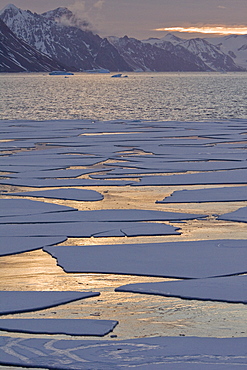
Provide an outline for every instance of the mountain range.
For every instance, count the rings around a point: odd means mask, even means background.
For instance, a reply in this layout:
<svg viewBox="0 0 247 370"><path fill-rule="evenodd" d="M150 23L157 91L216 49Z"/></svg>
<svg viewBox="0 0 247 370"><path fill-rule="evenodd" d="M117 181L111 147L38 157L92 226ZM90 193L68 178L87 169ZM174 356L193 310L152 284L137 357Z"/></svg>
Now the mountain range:
<svg viewBox="0 0 247 370"><path fill-rule="evenodd" d="M111 71L155 71L159 72L166 71L247 71L247 35L233 35L222 37L206 39L196 38L187 40L168 34L160 39L153 38L146 40L139 40L125 36L121 38L114 37L102 38L88 29L86 24L67 8L58 8L42 14L33 13L28 10L19 9L15 5L9 4L0 13L0 72L65 70L78 71L105 69Z"/></svg>

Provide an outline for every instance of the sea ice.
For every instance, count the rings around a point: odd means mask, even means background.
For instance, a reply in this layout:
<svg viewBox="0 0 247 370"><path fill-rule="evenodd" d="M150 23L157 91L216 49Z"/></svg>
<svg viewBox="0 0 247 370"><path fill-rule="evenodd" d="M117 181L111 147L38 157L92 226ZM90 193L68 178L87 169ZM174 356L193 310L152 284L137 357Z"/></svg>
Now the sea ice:
<svg viewBox="0 0 247 370"><path fill-rule="evenodd" d="M48 198L63 199L67 200L86 201L98 201L103 199L105 197L98 192L93 190L81 189L72 188L68 188L66 189L58 189L39 191L21 192L13 193L9 193L6 195L15 196L33 197L44 198Z"/></svg>
<svg viewBox="0 0 247 370"><path fill-rule="evenodd" d="M42 214L28 215L23 215L12 217L8 217L0 218L0 224L15 224L20 223L24 224L41 223L76 222L82 221L87 222L128 222L130 223L140 221L176 221L206 218L208 215L198 214L158 211L152 210L130 209L105 209L103 210L84 211L68 212L54 212Z"/></svg>
<svg viewBox="0 0 247 370"><path fill-rule="evenodd" d="M119 322L112 320L83 319L0 319L0 330L12 332L18 332L38 334L64 334L68 335L89 336L103 336L107 334L112 331Z"/></svg>
<svg viewBox="0 0 247 370"><path fill-rule="evenodd" d="M188 174L173 175L163 176L158 175L156 176L146 176L141 178L139 182L133 183L132 186L160 186L183 185L200 185L207 184L205 185L222 184L247 184L247 170L243 169L237 169L233 171L218 171L204 172ZM184 170L187 168L184 166Z"/></svg>
<svg viewBox="0 0 247 370"><path fill-rule="evenodd" d="M0 199L0 217L20 216L29 215L36 215L52 213L65 212L71 211L73 212L77 210L70 207L54 204L36 201L24 199Z"/></svg>
<svg viewBox="0 0 247 370"><path fill-rule="evenodd" d="M241 187L230 187L214 188L202 189L188 190L174 191L170 196L165 198L161 201L157 201L156 203L184 203L199 202L197 203L206 202L226 202L243 201L247 201L247 187L243 186Z"/></svg>
<svg viewBox="0 0 247 370"><path fill-rule="evenodd" d="M232 275L239 274L247 272L247 248L243 247L247 244L246 240L204 240L200 241L173 242L140 244L108 245L72 246L54 246L42 248L47 252L57 259L57 263L67 272L80 273L105 273L168 277L181 278L201 278Z"/></svg>
<svg viewBox="0 0 247 370"><path fill-rule="evenodd" d="M7 365L44 367L46 368L60 370L86 370L90 369L105 370L109 370L122 369L123 367L140 369L155 370L223 370L227 369L231 370L244 369L247 365L247 357L246 352L247 342L247 338L211 338L189 337L162 337L142 338L119 341L74 340L64 340L33 338L14 338L3 336L0 339L0 363Z"/></svg>
<svg viewBox="0 0 247 370"><path fill-rule="evenodd" d="M7 236L12 235L16 237L19 236L52 236L75 237L85 237L85 238L93 236L103 232L109 232L110 237L119 236L119 231L123 230L132 226L137 229L144 224L136 222L134 226L129 222L87 222L83 221L77 222L56 222L54 217L54 222L46 223L40 223L14 224L14 220L12 224L0 224L0 235ZM153 229L158 229L161 235L177 235L177 228L170 225L160 224L156 226L158 224L154 223L149 225L146 232L143 228L140 228L139 235L153 235ZM123 232L122 236L126 235Z"/></svg>
<svg viewBox="0 0 247 370"><path fill-rule="evenodd" d="M35 311L57 306L86 298L94 297L100 295L100 293L94 292L87 292L65 291L0 291L0 315L4 315L9 314L25 312Z"/></svg>
<svg viewBox="0 0 247 370"><path fill-rule="evenodd" d="M26 236L20 237L21 236L16 237L11 235L9 236L1 236L0 241L0 256L4 256L9 255L16 254L43 248L45 246L57 244L61 243L67 240L67 237L58 236L54 237L50 236L51 237L40 236L34 237Z"/></svg>
<svg viewBox="0 0 247 370"><path fill-rule="evenodd" d="M242 222L247 222L247 207L243 207L235 211L228 213L226 213L217 217L218 219L223 220L229 221Z"/></svg>
<svg viewBox="0 0 247 370"><path fill-rule="evenodd" d="M241 275L239 276L222 277L202 279L194 279L178 281L150 283L130 284L116 288L116 291L137 293L159 295L170 297L177 297L185 299L205 300L214 301L220 301L234 303L247 303L247 294L246 289L247 279L247 275Z"/></svg>

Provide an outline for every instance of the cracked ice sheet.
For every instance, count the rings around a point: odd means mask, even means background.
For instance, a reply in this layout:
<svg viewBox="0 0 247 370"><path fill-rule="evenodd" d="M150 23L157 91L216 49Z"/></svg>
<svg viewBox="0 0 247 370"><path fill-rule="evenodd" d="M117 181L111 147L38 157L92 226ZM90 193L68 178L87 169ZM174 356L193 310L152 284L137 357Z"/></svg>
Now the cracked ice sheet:
<svg viewBox="0 0 247 370"><path fill-rule="evenodd" d="M211 338L189 337L162 337L142 338L119 341L74 340L38 339L13 338L1 336L0 339L0 363L7 365L46 367L50 369L65 370L87 370L91 369L100 370L109 370L122 369L128 367L139 369L156 370L223 370L227 369L231 370L242 369L247 366L247 357L246 352L247 342L247 338Z"/></svg>
<svg viewBox="0 0 247 370"><path fill-rule="evenodd" d="M247 294L246 289L247 279L247 275L240 275L242 276L220 277L216 278L198 279L168 282L149 283L137 284L128 284L115 289L115 291L159 295L170 297L176 297L184 299L215 301L221 301L231 303L247 303Z"/></svg>
<svg viewBox="0 0 247 370"><path fill-rule="evenodd" d="M170 225L162 224L150 223L145 230L142 223L136 222L134 226L131 222L85 222L61 222L29 224L0 224L0 235L7 236L11 235L16 237L19 236L46 236L81 237L99 236L100 233L108 233L108 236L114 237L125 236L127 233L128 228L135 227L137 231L139 230L138 236L147 235L155 235L158 231L160 235L178 235L177 228ZM131 235L134 233L134 230L128 230ZM126 228L126 234L123 232Z"/></svg>
<svg viewBox="0 0 247 370"><path fill-rule="evenodd" d="M48 198L63 199L67 200L86 201L99 201L103 199L103 195L98 192L93 190L81 189L72 188L68 188L66 189L58 189L39 191L22 192L12 193L8 193L8 195L13 196L35 197L42 198Z"/></svg>
<svg viewBox="0 0 247 370"><path fill-rule="evenodd" d="M247 241L241 240L203 240L203 241L152 243L146 244L82 246L65 246L45 247L43 250L47 252L57 259L57 264L64 269L65 272L74 273L107 273L137 275L178 278L202 278L220 276L233 275L247 272Z"/></svg>
<svg viewBox="0 0 247 370"><path fill-rule="evenodd" d="M119 222L158 221L176 221L206 218L208 215L171 212L149 210L131 209L105 209L103 210L84 211L68 212L57 212L35 215L24 215L12 217L8 217L0 218L0 224L19 223L27 224L28 223L41 223L74 222L84 221L85 222Z"/></svg>
<svg viewBox="0 0 247 370"><path fill-rule="evenodd" d="M224 202L247 201L247 189L246 185L241 187L231 187L215 188L203 189L187 190L175 191L169 196L165 198L161 201L157 201L156 203L186 203L217 202Z"/></svg>
<svg viewBox="0 0 247 370"><path fill-rule="evenodd" d="M61 237L63 236L57 237L29 237L31 236L25 237L16 237L11 234L8 236L1 236L0 241L0 256L4 256L9 255L22 253L35 250L40 249L46 246L61 243L67 240L67 236Z"/></svg>
<svg viewBox="0 0 247 370"><path fill-rule="evenodd" d="M12 314L15 313L28 312L40 310L65 304L87 298L98 296L100 295L100 293L94 292L86 292L64 291L0 291L0 315Z"/></svg>
<svg viewBox="0 0 247 370"><path fill-rule="evenodd" d="M112 320L81 319L0 319L0 330L12 332L17 332L39 334L59 334L83 336L103 336L107 334L112 331L119 322Z"/></svg>
<svg viewBox="0 0 247 370"><path fill-rule="evenodd" d="M30 200L24 199L0 199L0 217L20 216L29 215L36 215L52 213L67 212L73 212L77 210L70 207L64 206L48 203Z"/></svg>
<svg viewBox="0 0 247 370"><path fill-rule="evenodd" d="M218 216L217 219L222 220L230 221L241 222L247 222L247 207L243 207L235 211Z"/></svg>

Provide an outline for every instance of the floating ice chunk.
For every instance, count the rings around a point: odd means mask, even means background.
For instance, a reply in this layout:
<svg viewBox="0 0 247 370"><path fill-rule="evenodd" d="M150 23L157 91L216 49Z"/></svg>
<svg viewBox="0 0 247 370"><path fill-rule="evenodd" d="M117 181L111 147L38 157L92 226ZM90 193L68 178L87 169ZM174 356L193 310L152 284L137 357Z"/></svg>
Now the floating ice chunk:
<svg viewBox="0 0 247 370"><path fill-rule="evenodd" d="M48 74L50 75L74 75L74 73L65 71L53 71Z"/></svg>
<svg viewBox="0 0 247 370"><path fill-rule="evenodd" d="M8 179L0 180L0 184L6 185L21 186L35 187L39 188L52 187L66 187L87 186L124 186L128 185L133 184L133 180L126 181L122 180L95 180L78 178L72 179L50 179L28 178L10 178L12 179Z"/></svg>
<svg viewBox="0 0 247 370"><path fill-rule="evenodd" d="M64 242L68 238L65 236L66 237L59 236L61 237L42 237L38 236L36 237L29 237L31 236L25 237L16 237L11 235L9 236L1 236L0 241L0 256L3 256L15 254L22 253L43 248L45 246L57 244Z"/></svg>
<svg viewBox="0 0 247 370"><path fill-rule="evenodd" d="M35 215L52 213L59 212L76 211L76 209L70 207L59 205L23 199L0 199L0 217L6 217L22 215Z"/></svg>
<svg viewBox="0 0 247 370"><path fill-rule="evenodd" d="M219 171L205 172L189 174L185 174L165 176L148 176L142 177L140 181L132 184L132 186L155 186L178 185L189 185L212 184L247 184L247 169L238 169L233 171ZM186 168L184 166L184 171Z"/></svg>
<svg viewBox="0 0 247 370"><path fill-rule="evenodd" d="M82 189L68 188L66 189L58 189L39 191L22 192L12 193L8 193L8 195L13 196L20 196L44 198L48 198L63 199L67 200L86 201L98 201L103 199L105 197L96 191L92 190Z"/></svg>
<svg viewBox="0 0 247 370"><path fill-rule="evenodd" d="M129 284L115 289L116 291L138 293L160 295L168 297L177 297L185 299L207 300L214 301L221 301L235 303L247 303L247 294L246 289L247 279L247 275L240 275L242 276L220 277L216 278L198 279L183 280L181 281L133 284Z"/></svg>
<svg viewBox="0 0 247 370"><path fill-rule="evenodd" d="M70 340L62 340L38 338L14 338L3 336L0 339L0 362L6 365L45 367L50 369L65 370L105 369L110 370L122 369L124 365L128 367L149 370L227 370L240 370L247 366L247 357L246 352L247 342L247 338L211 338L189 337L158 337L131 339L122 341Z"/></svg>
<svg viewBox="0 0 247 370"><path fill-rule="evenodd" d="M86 246L68 246L46 247L43 249L57 259L57 263L67 272L79 273L78 272L125 274L182 278L200 278L231 275L247 272L247 249L242 246L247 243L243 240L205 240L201 241L172 242L160 243L138 244Z"/></svg>
<svg viewBox="0 0 247 370"><path fill-rule="evenodd" d="M247 222L247 207L243 207L233 212L224 214L217 217L219 218L217 219L229 221L243 222Z"/></svg>
<svg viewBox="0 0 247 370"><path fill-rule="evenodd" d="M55 170L57 169L51 170L44 170L42 167L42 170L37 171L37 167L34 171L28 166L28 168L24 169L22 168L23 172L20 172L21 168L20 167L18 172L13 174L8 174L8 176L6 177L13 178L39 178L43 179L48 178L71 178L69 177L75 178L84 174L86 174L94 171L92 170L83 170L63 169ZM8 170L6 168L7 172L11 167L9 166Z"/></svg>
<svg viewBox="0 0 247 370"><path fill-rule="evenodd" d="M77 222L56 222L56 215L54 215L54 221L49 223L40 223L14 224L14 219L12 224L0 224L0 235L6 236L11 235L16 236L55 236L78 237L90 237L100 233L108 232L111 237L123 235L121 231L123 229L132 226L130 222L87 222L83 221ZM176 235L177 233L175 227L168 225L169 226L165 231L165 235ZM143 224L136 222L135 227L137 228ZM153 231L152 231L150 226L148 230L153 236ZM145 235L148 235L147 230Z"/></svg>
<svg viewBox="0 0 247 370"><path fill-rule="evenodd" d="M109 320L83 319L0 319L0 330L12 332L18 332L40 334L64 334L68 335L89 336L103 336L111 332L118 323L117 321Z"/></svg>
<svg viewBox="0 0 247 370"><path fill-rule="evenodd" d="M100 293L94 292L86 292L64 291L0 291L0 314L3 315L16 313L25 312L35 311L68 303L86 298L94 297L100 295Z"/></svg>
<svg viewBox="0 0 247 370"><path fill-rule="evenodd" d="M129 237L144 236L152 236L165 235L170 235L172 232L172 235L178 234L177 235L182 234L176 231L180 228L175 228L172 226L159 223L144 223L142 224L137 225L139 226L134 225L131 227L129 227L121 229L121 230L124 234L125 235Z"/></svg>
<svg viewBox="0 0 247 370"><path fill-rule="evenodd" d="M247 187L243 186L241 187L234 187L212 188L207 189L185 190L177 191L173 192L170 196L161 201L157 201L156 203L188 203L199 202L197 203L206 202L226 202L243 201L247 201Z"/></svg>
<svg viewBox="0 0 247 370"><path fill-rule="evenodd" d="M37 215L18 216L12 217L8 217L0 218L0 224L34 223L75 222L83 221L86 222L119 222L156 221L175 221L197 219L204 218L208 215L171 212L149 210L127 209L105 209L103 210L69 212L56 212Z"/></svg>

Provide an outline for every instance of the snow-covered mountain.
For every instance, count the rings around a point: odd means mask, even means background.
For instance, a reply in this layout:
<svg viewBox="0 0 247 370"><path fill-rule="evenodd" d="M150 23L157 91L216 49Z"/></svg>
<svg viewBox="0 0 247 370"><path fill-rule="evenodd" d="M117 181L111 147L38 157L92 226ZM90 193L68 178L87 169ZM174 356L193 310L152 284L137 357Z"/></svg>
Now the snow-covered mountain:
<svg viewBox="0 0 247 370"><path fill-rule="evenodd" d="M39 52L35 49L22 40L17 38L15 34L6 26L4 22L0 18L0 72L21 72L28 71L32 72L43 71L62 70L66 68L58 62L47 56Z"/></svg>
<svg viewBox="0 0 247 370"><path fill-rule="evenodd" d="M66 8L59 8L49 12L40 15L27 10L22 10L11 4L3 9L0 13L0 17L3 21L12 31L17 37L23 40L33 47L66 65L71 69L80 70L99 68L105 68L114 71L124 70L128 71L131 70L128 65L120 55L113 45L110 44L107 39L103 39L89 31L81 29L78 24L74 25L70 21L75 20L72 13ZM63 21L67 19L67 23Z"/></svg>
<svg viewBox="0 0 247 370"><path fill-rule="evenodd" d="M236 62L233 54L227 50L227 52L219 47L215 41L215 44L210 42L211 39L206 40L201 38L185 39L180 38L172 34L167 34L166 36L160 39L151 39L143 41L164 49L169 50L170 46L166 43L171 43L174 47L174 52L178 53L181 55L185 50L193 55L197 58L197 62L201 61L207 66L208 70L217 71L240 71L246 68L246 67Z"/></svg>
<svg viewBox="0 0 247 370"><path fill-rule="evenodd" d="M142 42L134 38L130 38L126 36L122 37L124 38L110 37L107 39L115 46L119 53L134 70L143 71L205 71L207 68L205 64L200 61L198 62L189 52L190 56L186 55L186 50L183 50L183 53L173 53L174 46L170 43L166 43L171 47L166 49L148 43Z"/></svg>
<svg viewBox="0 0 247 370"><path fill-rule="evenodd" d="M236 64L246 69L247 71L247 35L230 35L228 36L221 37L206 39L206 40L217 47L219 50L232 58Z"/></svg>

